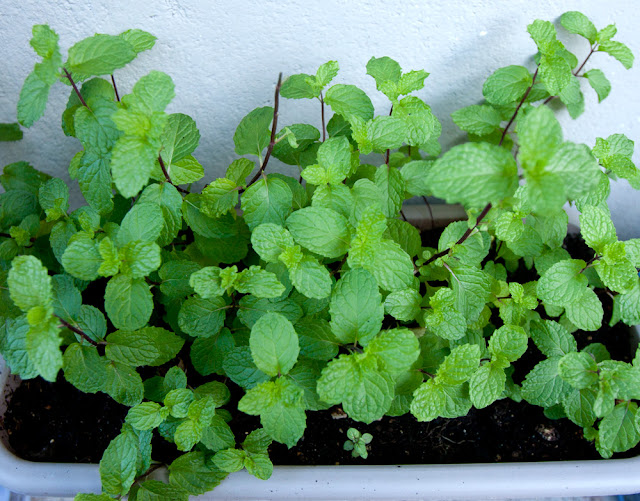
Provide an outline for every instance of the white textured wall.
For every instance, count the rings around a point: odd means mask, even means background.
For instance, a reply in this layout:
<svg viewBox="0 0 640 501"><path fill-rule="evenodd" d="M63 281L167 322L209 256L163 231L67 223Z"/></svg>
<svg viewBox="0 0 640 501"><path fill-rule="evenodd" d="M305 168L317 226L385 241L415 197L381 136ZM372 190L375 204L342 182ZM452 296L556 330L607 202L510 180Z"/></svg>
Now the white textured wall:
<svg viewBox="0 0 640 501"><path fill-rule="evenodd" d="M2 70L0 74L0 122L15 122L15 107L22 83L32 67L36 57L28 44L33 23L48 23L60 36L63 51L80 39L97 32L115 34L130 28L144 29L159 37L154 50L143 54L127 68L115 72L120 92L126 93L136 79L155 68L173 76L177 96L167 111L186 113L194 117L203 136L195 155L205 167L207 180L221 173L234 157L232 135L239 120L253 108L272 104L273 89L279 70L286 75L299 72L313 73L320 63L337 58L342 69L336 81L358 85L371 95L379 113L387 113L386 97L376 92L373 80L365 74L365 64L371 56L389 56L399 61L404 70L425 69L432 74L418 95L429 103L443 124L442 144L446 148L463 137L450 120L452 110L481 101L482 81L496 68L510 64L524 64L530 66L535 47L525 30L528 23L537 18L555 21L565 10L582 10L600 28L614 21L619 29L617 39L626 43L640 56L637 0L572 0L568 1L536 0L411 0L395 1L303 0L199 1L157 0L153 1L119 0L0 0L0 46L2 50ZM599 106L594 92L585 87L587 112L573 122L564 111L559 112L568 139L593 145L595 137L620 132L635 140L640 139L639 63L629 72L606 54L595 54L587 67L600 67L614 84L611 95ZM26 132L24 140L18 143L0 143L0 166L25 159L39 169L68 180L67 164L78 147L77 140L63 136L59 123L70 89L59 83L52 89L50 104L43 119ZM623 180L613 189L612 204L621 237L639 236L637 196ZM318 102L282 100L280 124L308 121L319 125ZM560 30L569 47L581 58L588 52L587 42Z"/></svg>

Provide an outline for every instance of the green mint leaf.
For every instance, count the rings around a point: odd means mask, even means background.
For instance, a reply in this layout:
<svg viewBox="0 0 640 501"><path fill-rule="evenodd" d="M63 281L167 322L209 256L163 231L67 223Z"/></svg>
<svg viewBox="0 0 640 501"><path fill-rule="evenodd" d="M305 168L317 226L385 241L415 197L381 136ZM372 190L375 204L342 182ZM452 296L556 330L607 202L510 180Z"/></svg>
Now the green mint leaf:
<svg viewBox="0 0 640 501"><path fill-rule="evenodd" d="M356 268L345 273L336 284L330 301L331 330L343 344L353 343L357 342L364 345L380 331L384 314L384 309L376 280L367 270Z"/></svg>
<svg viewBox="0 0 640 501"><path fill-rule="evenodd" d="M24 314L16 319L8 318L6 322L5 329L0 329L0 349L6 362L14 373L19 374L22 378L27 379L36 377L39 373L37 369L27 353L26 340L30 327Z"/></svg>
<svg viewBox="0 0 640 501"><path fill-rule="evenodd" d="M504 391L506 380L506 376L504 369L493 363L485 363L474 373L469 382L469 392L471 401L476 408L481 409L486 407L500 398Z"/></svg>
<svg viewBox="0 0 640 501"><path fill-rule="evenodd" d="M337 75L339 70L339 66L337 61L328 61L319 67L316 73L316 84L322 88L326 87Z"/></svg>
<svg viewBox="0 0 640 501"><path fill-rule="evenodd" d="M464 314L457 310L455 306L456 296L452 290L448 288L441 288L430 298L431 311L426 311L424 319L426 328L443 339L454 340L462 338L465 334L467 329L467 321Z"/></svg>
<svg viewBox="0 0 640 501"><path fill-rule="evenodd" d="M511 325L505 325L494 331L490 339L488 346L493 358L503 357L510 362L516 361L526 352L528 343L528 336L522 327Z"/></svg>
<svg viewBox="0 0 640 501"><path fill-rule="evenodd" d="M578 300L565 305L565 309L568 320L579 329L586 331L597 331L602 325L604 313L602 303L594 291L590 288L586 288Z"/></svg>
<svg viewBox="0 0 640 501"><path fill-rule="evenodd" d="M389 92L387 89L388 84L398 84L401 77L402 71L400 66L397 62L387 56L379 58L372 57L368 62L366 66L367 74L373 77L376 82L376 88L384 93L393 101L397 98L398 94L396 85L392 86L393 92Z"/></svg>
<svg viewBox="0 0 640 501"><path fill-rule="evenodd" d="M537 294L541 300L552 305L564 306L579 299L588 283L588 278L580 272L586 265L585 261L572 259L573 260L563 260L553 265L539 280L537 286Z"/></svg>
<svg viewBox="0 0 640 501"><path fill-rule="evenodd" d="M500 115L491 105L472 105L452 112L451 117L455 124L462 130L472 134L481 135L490 134L498 128L502 120Z"/></svg>
<svg viewBox="0 0 640 501"><path fill-rule="evenodd" d="M94 280L98 277L99 271L103 263L103 257L102 257L97 243L85 234L82 235L78 234L79 236L67 246L62 255L61 261L65 271L76 278L83 280Z"/></svg>
<svg viewBox="0 0 640 501"><path fill-rule="evenodd" d="M182 197L176 188L168 182L149 185L145 188L140 197L136 206L149 203L159 206L162 212L162 229L159 236L154 240L162 247L167 245L175 239L182 226L182 216L181 209L183 201ZM140 231L141 240L146 240L151 241L157 230L157 220L153 224L149 224L149 229L145 231ZM129 228L130 233L138 232L140 230L133 230L133 223ZM153 228L153 235L149 230Z"/></svg>
<svg viewBox="0 0 640 501"><path fill-rule="evenodd" d="M418 292L410 288L408 288L390 293L385 299L384 304L385 312L398 320L406 322L413 320L419 315L423 298Z"/></svg>
<svg viewBox="0 0 640 501"><path fill-rule="evenodd" d="M453 348L438 368L437 374L434 380L436 384L441 383L448 385L458 385L468 381L471 376L476 372L480 364L481 351L479 346L475 344L463 344ZM431 389L422 391L434 392L435 390Z"/></svg>
<svg viewBox="0 0 640 501"><path fill-rule="evenodd" d="M365 351L368 354L374 354L378 356L382 363L382 368L391 373L399 373L406 372L417 359L420 353L420 349L418 341L415 335L410 329L403 328L394 329L383 331L368 344Z"/></svg>
<svg viewBox="0 0 640 501"><path fill-rule="evenodd" d="M382 417L390 408L394 395L394 385L393 380L386 371L380 370L378 357L364 354L357 354L353 355L341 355L330 362L323 371L317 385L318 394L321 400L329 404L335 404L342 403L343 409L351 418L368 424Z"/></svg>
<svg viewBox="0 0 640 501"><path fill-rule="evenodd" d="M290 233L280 225L269 223L264 223L254 228L251 237L251 242L254 249L263 260L267 262L278 262L278 257L288 248L294 246L294 241Z"/></svg>
<svg viewBox="0 0 640 501"><path fill-rule="evenodd" d="M558 364L561 357L555 356L544 360L536 365L527 375L522 384L522 397L528 402L534 405L545 407L550 407L560 402L571 390L571 386L560 377L558 373Z"/></svg>
<svg viewBox="0 0 640 501"><path fill-rule="evenodd" d="M110 395L116 401L124 405L131 406L137 405L142 401L144 393L144 389L141 377L132 367L117 362L111 361L106 365L107 375L103 385L105 385L103 391Z"/></svg>
<svg viewBox="0 0 640 501"><path fill-rule="evenodd" d="M21 90L17 108L17 118L20 124L28 128L40 118L44 113L48 99L51 83L41 79L35 70L26 78Z"/></svg>
<svg viewBox="0 0 640 501"><path fill-rule="evenodd" d="M33 256L17 256L13 261L7 279L7 283L12 301L21 309L25 312L36 306L48 307L52 301L52 287L51 278L39 259Z"/></svg>
<svg viewBox="0 0 640 501"><path fill-rule="evenodd" d="M567 394L562 402L563 408L568 418L579 426L585 427L592 426L596 420L596 416L593 410L593 406L596 398L597 392L592 389L586 389L582 390L575 390Z"/></svg>
<svg viewBox="0 0 640 501"><path fill-rule="evenodd" d="M153 301L149 286L143 279L137 278L132 278L125 275L118 275L109 280L105 290L105 310L111 321L117 329L134 330L141 328L149 321L153 308Z"/></svg>
<svg viewBox="0 0 640 501"><path fill-rule="evenodd" d="M300 356L316 360L325 361L331 360L338 354L339 346L339 341L331 330L329 323L325 320L317 319L306 319L296 324L296 331L299 336L300 352Z"/></svg>
<svg viewBox="0 0 640 501"><path fill-rule="evenodd" d="M543 320L540 322L535 322L531 324L530 335L538 349L545 355L550 358L563 356L569 353L577 351L577 346L575 338L564 327L558 323L550 320Z"/></svg>
<svg viewBox="0 0 640 501"><path fill-rule="evenodd" d="M233 181L225 178L218 178L205 187L202 193L201 211L209 217L216 218L232 210L237 204L239 199L238 188Z"/></svg>
<svg viewBox="0 0 640 501"><path fill-rule="evenodd" d="M164 399L164 405L168 408L171 415L176 418L186 418L188 415L190 406L195 399L192 390L184 388L179 388L177 389L170 390Z"/></svg>
<svg viewBox="0 0 640 501"><path fill-rule="evenodd" d="M300 293L307 297L317 299L323 299L328 297L331 293L332 281L328 270L315 259L307 256L295 266L290 269L290 278L291 282Z"/></svg>
<svg viewBox="0 0 640 501"><path fill-rule="evenodd" d="M597 69L592 69L585 72L584 75L587 79L590 85L597 94L598 98L598 102L600 102L606 98L609 94L611 90L611 85L609 81L601 70Z"/></svg>
<svg viewBox="0 0 640 501"><path fill-rule="evenodd" d="M155 429L168 415L167 409L154 402L143 402L131 408L127 414L126 421L136 429L142 431Z"/></svg>
<svg viewBox="0 0 640 501"><path fill-rule="evenodd" d="M39 203L44 210L47 216L47 221L54 221L65 216L69 207L69 190L63 180L55 178L48 181L40 187L39 194Z"/></svg>
<svg viewBox="0 0 640 501"><path fill-rule="evenodd" d="M112 360L135 367L145 365L158 366L163 364L175 357L182 347L184 340L171 332L157 327L146 327L136 331L117 331L110 334L106 339L107 345L105 351L106 356Z"/></svg>
<svg viewBox="0 0 640 501"><path fill-rule="evenodd" d="M60 329L57 324L55 317L47 316L51 313L38 305L29 311L27 318L31 326L26 335L26 349L28 357L39 374L46 380L52 382L56 380L57 375L63 364L63 359L60 347L62 340L59 334ZM32 322L33 313L40 313L37 318L38 323Z"/></svg>
<svg viewBox="0 0 640 501"><path fill-rule="evenodd" d="M157 480L146 480L140 484L140 486L136 494L136 501L161 501L169 499L177 501L188 501L189 497L188 493L180 489Z"/></svg>
<svg viewBox="0 0 640 501"><path fill-rule="evenodd" d="M121 38L128 42L133 48L136 53L139 53L151 49L155 45L156 37L145 31L138 29L130 29L118 35Z"/></svg>
<svg viewBox="0 0 640 501"><path fill-rule="evenodd" d="M499 105L507 105L520 100L526 91L532 84L532 77L528 70L521 66L512 65L496 70L485 82L483 88L483 94L485 98L489 103Z"/></svg>
<svg viewBox="0 0 640 501"><path fill-rule="evenodd" d="M194 496L203 494L215 488L226 477L226 473L206 461L205 454L200 451L195 452L190 452L179 457L172 462L169 466L169 484Z"/></svg>
<svg viewBox="0 0 640 501"><path fill-rule="evenodd" d="M412 146L417 146L426 151L431 155L435 156L439 156L439 146L437 143L437 139L440 135L442 128L439 121L432 112L430 107L417 97L411 96L407 96L394 105L391 117L398 118L404 122L405 128L405 135L404 142ZM435 144L437 151L432 150Z"/></svg>
<svg viewBox="0 0 640 501"><path fill-rule="evenodd" d="M557 95L570 85L572 78L572 67L562 55L556 54L543 54L540 59L539 70L539 74L547 91L551 95Z"/></svg>
<svg viewBox="0 0 640 501"><path fill-rule="evenodd" d="M196 263L189 261L170 261L163 264L159 271L159 275L162 282L160 286L160 291L164 294L173 298L184 297L193 294L193 289L189 284L189 276L199 270L200 266Z"/></svg>
<svg viewBox="0 0 640 501"><path fill-rule="evenodd" d="M383 213L388 217L394 217L400 210L404 199L405 189L405 182L399 170L395 168L384 165L377 169L375 177L375 184L379 189L383 197L382 202Z"/></svg>
<svg viewBox="0 0 640 501"><path fill-rule="evenodd" d="M151 202L146 202L142 203L138 203L131 208L122 221L117 240L118 246L123 246L130 242L136 241L155 242L159 237L163 230L163 222L164 220L161 208Z"/></svg>
<svg viewBox="0 0 640 501"><path fill-rule="evenodd" d="M582 390L597 384L599 379L598 366L592 355L586 352L573 352L565 355L561 358L558 364L558 373L562 379L571 385L574 389Z"/></svg>
<svg viewBox="0 0 640 501"><path fill-rule="evenodd" d="M442 414L446 405L446 398L443 386L436 383L434 379L430 379L421 385L413 394L413 399L411 403L411 412L419 422L426 422L434 420Z"/></svg>
<svg viewBox="0 0 640 501"><path fill-rule="evenodd" d="M244 461L244 466L250 474L262 480L267 480L271 477L273 470L273 465L267 454L249 454Z"/></svg>
<svg viewBox="0 0 640 501"><path fill-rule="evenodd" d="M136 241L137 242L131 242L121 249L121 257L122 261L120 265L120 269L123 274L127 274L134 278L141 278L147 276L159 268L161 261L161 249L157 244L153 243Z"/></svg>
<svg viewBox="0 0 640 501"><path fill-rule="evenodd" d="M242 196L241 205L246 223L252 231L256 226L265 223L271 223L283 226L286 217L290 214L293 200L293 195L288 185L280 179L269 176L265 179L261 179L247 189Z"/></svg>
<svg viewBox="0 0 640 501"><path fill-rule="evenodd" d="M269 380L269 377L257 368L253 360L249 346L239 346L226 354L223 364L223 368L225 373L232 381L246 389L251 388L262 382Z"/></svg>
<svg viewBox="0 0 640 501"><path fill-rule="evenodd" d="M280 378L274 381L267 381L249 390L238 403L238 409L242 412L252 415L260 415L261 424L266 432L275 440L286 445L290 448L294 446L302 436L306 427L306 418L303 400L303 390L286 378Z"/></svg>
<svg viewBox="0 0 640 501"><path fill-rule="evenodd" d="M634 325L640 321L640 312L637 308L638 301L640 301L640 279L635 279L632 287L627 293L616 295L614 299L614 311L618 312L622 321L628 325Z"/></svg>
<svg viewBox="0 0 640 501"><path fill-rule="evenodd" d="M452 148L439 159L429 171L428 176L428 183L434 195L445 199L451 203L461 203L475 207L481 207L490 202L495 202L510 196L515 192L517 185L517 167L511 154L504 149L497 146L484 143L467 143Z"/></svg>
<svg viewBox="0 0 640 501"><path fill-rule="evenodd" d="M539 106L520 118L517 123L520 148L518 156L525 169L535 170L547 164L556 151L562 143L562 130L558 121L551 110L546 106Z"/></svg>
<svg viewBox="0 0 640 501"><path fill-rule="evenodd" d="M239 186L246 187L246 179L251 173L255 167L255 163L248 159L244 158L240 158L233 161L227 169L225 177L234 182L235 185Z"/></svg>
<svg viewBox="0 0 640 501"><path fill-rule="evenodd" d="M280 314L276 313L267 313L258 320L252 328L249 342L253 359L258 369L270 376L286 375L297 361L299 350L298 337L290 321Z"/></svg>
<svg viewBox="0 0 640 501"><path fill-rule="evenodd" d="M351 116L355 116L365 121L372 120L374 113L374 108L370 99L362 90L355 86L351 85L337 84L328 89L325 96L324 101L331 107L333 111L349 120Z"/></svg>
<svg viewBox="0 0 640 501"><path fill-rule="evenodd" d="M63 358L63 367L65 379L82 391L88 393L95 393L104 389L104 383L107 374L106 369L107 360L99 356L97 348L77 343L72 343L65 351Z"/></svg>
<svg viewBox="0 0 640 501"><path fill-rule="evenodd" d="M350 233L347 220L340 214L330 209L314 207L307 207L294 212L286 221L286 226L297 243L310 251L329 258L338 258L347 252L350 241Z"/></svg>
<svg viewBox="0 0 640 501"><path fill-rule="evenodd" d="M0 123L0 142L18 141L23 138L23 134L18 123Z"/></svg>
<svg viewBox="0 0 640 501"><path fill-rule="evenodd" d="M327 183L332 184L341 184L347 176L351 168L351 149L348 141L346 137L342 136L328 139L319 146L317 153L317 160L318 164L306 167L301 174L304 179L313 184L319 185Z"/></svg>
<svg viewBox="0 0 640 501"><path fill-rule="evenodd" d="M235 146L235 152L239 155L251 154L261 158L262 152L268 145L270 140L270 126L273 119L273 115L274 111L272 107L262 107L252 111L242 119L236 130L233 138Z"/></svg>
<svg viewBox="0 0 640 501"><path fill-rule="evenodd" d="M213 458L214 464L222 471L231 473L242 470L244 467L244 462L247 455L246 451L230 448L229 449L218 451Z"/></svg>
<svg viewBox="0 0 640 501"><path fill-rule="evenodd" d="M216 415L212 418L210 426L204 429L202 435L201 442L206 448L215 452L235 446L235 438L232 431L226 422L220 417L220 416Z"/></svg>
<svg viewBox="0 0 640 501"><path fill-rule="evenodd" d="M194 341L191 347L191 361L198 372L204 376L212 374L225 374L222 366L226 353L230 352L236 345L229 329L222 329L220 332L212 336L206 337L200 337Z"/></svg>
<svg viewBox="0 0 640 501"><path fill-rule="evenodd" d="M130 198L136 196L144 187L147 183L157 158L157 150L145 140L137 137L130 136L119 139L116 143L112 151L111 164L113 179L119 192L125 197Z"/></svg>
<svg viewBox="0 0 640 501"><path fill-rule="evenodd" d="M123 67L135 58L136 52L131 43L124 39L117 36L100 34L96 34L77 43L69 49L67 68L70 72L77 73L83 75L95 75L95 76L112 74L115 70Z"/></svg>
<svg viewBox="0 0 640 501"><path fill-rule="evenodd" d="M181 329L186 333L192 336L199 337L209 337L214 335L219 332L223 325L226 314L227 305L223 298L219 297L213 297L209 299L193 297L186 300L181 307L178 316L178 323Z"/></svg>
<svg viewBox="0 0 640 501"><path fill-rule="evenodd" d="M620 62L626 69L630 69L632 67L634 60L634 56L630 49L624 44L620 42L609 40L603 41L598 45L597 51L601 51L606 52Z"/></svg>
<svg viewBox="0 0 640 501"><path fill-rule="evenodd" d="M282 295L285 290L285 286L280 282L275 274L262 269L258 266L250 266L239 274L234 286L238 292L251 294L260 298L276 298Z"/></svg>
<svg viewBox="0 0 640 501"><path fill-rule="evenodd" d="M405 73L401 76L398 85L398 95L405 95L418 90L422 89L424 86L424 81L429 75L429 73L423 70L416 70Z"/></svg>
<svg viewBox="0 0 640 501"><path fill-rule="evenodd" d="M587 244L598 253L601 254L604 250L605 246L617 242L616 230L609 213L599 207L593 206L585 206L581 208L580 223L581 233Z"/></svg>
<svg viewBox="0 0 640 501"><path fill-rule="evenodd" d="M640 434L636 426L638 410L637 404L633 402L623 402L616 405L612 412L603 417L599 427L599 438L601 446L613 452L622 452L633 448L640 440Z"/></svg>
<svg viewBox="0 0 640 501"><path fill-rule="evenodd" d="M127 494L135 479L138 448L134 433L120 433L115 439L110 442L100 462L100 476L103 490L108 494L112 496L122 496Z"/></svg>
<svg viewBox="0 0 640 501"><path fill-rule="evenodd" d="M597 30L589 18L580 12L576 11L568 11L561 16L560 21L563 27L568 31L572 33L577 34L587 39L591 44L595 43L597 35Z"/></svg>

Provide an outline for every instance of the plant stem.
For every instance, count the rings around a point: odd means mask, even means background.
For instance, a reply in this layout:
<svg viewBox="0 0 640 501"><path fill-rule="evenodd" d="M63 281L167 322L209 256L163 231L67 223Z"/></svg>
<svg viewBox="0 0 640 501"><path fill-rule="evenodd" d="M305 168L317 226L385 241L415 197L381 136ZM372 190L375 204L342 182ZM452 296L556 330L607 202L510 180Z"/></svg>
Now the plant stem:
<svg viewBox="0 0 640 501"><path fill-rule="evenodd" d="M478 226L482 220L492 208L492 204L490 202L482 211L478 217L475 224L472 228L468 228L463 235L454 245L459 245L463 243L471 234ZM423 265L424 267L439 258L447 254L452 248L448 248L435 254L428 259Z"/></svg>
<svg viewBox="0 0 640 501"><path fill-rule="evenodd" d="M189 193L189 191L177 186L173 183L167 170L161 155L158 155L158 161L160 165L162 171L167 181L168 182L175 187L179 191L183 192L184 193Z"/></svg>
<svg viewBox="0 0 640 501"><path fill-rule="evenodd" d="M76 94L81 102L83 106L89 108L86 102L82 96L75 83L70 73L65 67L62 68L65 73L66 78L68 79L72 86Z"/></svg>
<svg viewBox="0 0 640 501"><path fill-rule="evenodd" d="M256 182L265 169L270 158L275 142L277 124L280 90L282 82L282 73L280 73L278 79L275 91L274 102L274 109L271 133L270 140L265 157L260 168L256 174L247 185L247 188Z"/></svg>
<svg viewBox="0 0 640 501"><path fill-rule="evenodd" d="M117 101L120 102L120 99L114 76L115 75L111 74L111 79L115 93L115 96Z"/></svg>
<svg viewBox="0 0 640 501"><path fill-rule="evenodd" d="M13 238L10 234L6 233L0 233L0 237L11 238Z"/></svg>
<svg viewBox="0 0 640 501"><path fill-rule="evenodd" d="M325 109L323 97L322 92L320 94L321 111L322 131L322 140L323 142L326 140L326 136L325 115Z"/></svg>
<svg viewBox="0 0 640 501"><path fill-rule="evenodd" d="M387 165L389 164L390 150L391 149L387 149L386 152L385 160L385 164ZM389 116L391 116L393 111L393 104L389 112Z"/></svg>
<svg viewBox="0 0 640 501"><path fill-rule="evenodd" d="M72 325L57 315L53 315L57 317L62 325L70 330L75 333L79 335L89 342L91 344L98 347L98 343L92 339L84 332L78 328Z"/></svg>
<svg viewBox="0 0 640 501"><path fill-rule="evenodd" d="M510 127L514 121L521 107L525 101L529 94L536 80L539 71L539 67L537 67L532 79L532 83L526 91L512 116L507 125L503 131L499 144L501 146L503 142Z"/></svg>
<svg viewBox="0 0 640 501"><path fill-rule="evenodd" d="M422 198L426 205L429 211L430 215L430 229L433 229L434 225L434 219L432 210L431 206L426 197L427 196L422 196Z"/></svg>

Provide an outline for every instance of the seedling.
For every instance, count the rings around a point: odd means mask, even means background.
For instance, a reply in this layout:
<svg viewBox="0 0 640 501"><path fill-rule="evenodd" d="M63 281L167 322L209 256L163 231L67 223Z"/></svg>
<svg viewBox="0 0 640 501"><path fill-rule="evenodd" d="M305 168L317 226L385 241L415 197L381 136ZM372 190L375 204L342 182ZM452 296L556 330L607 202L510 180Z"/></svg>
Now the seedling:
<svg viewBox="0 0 640 501"><path fill-rule="evenodd" d="M361 434L356 428L349 428L347 431L348 440L343 445L344 450L351 451L353 457L360 457L364 459L368 458L368 445L372 440L372 435L368 433Z"/></svg>

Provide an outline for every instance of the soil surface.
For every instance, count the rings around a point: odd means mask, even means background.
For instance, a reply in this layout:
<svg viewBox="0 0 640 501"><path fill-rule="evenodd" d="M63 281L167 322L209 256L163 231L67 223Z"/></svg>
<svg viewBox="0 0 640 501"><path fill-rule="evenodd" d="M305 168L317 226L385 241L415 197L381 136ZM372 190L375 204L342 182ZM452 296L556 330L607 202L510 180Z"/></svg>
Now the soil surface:
<svg viewBox="0 0 640 501"><path fill-rule="evenodd" d="M347 417L339 406L321 412L307 412L307 428L304 436L292 450L277 442L271 446L270 455L274 464L326 465L339 464L408 464L574 460L600 458L593 444L584 440L581 428L566 419L553 420L546 417L541 408L504 399L482 410L472 409L467 416L455 419L438 419L428 423L419 423L410 415L399 417L386 417L369 425L353 421ZM60 377L56 383L50 383L38 378L24 382L13 394L2 426L8 433L11 446L20 457L33 461L98 463L107 445L119 432L128 408L118 404L105 394L83 394ZM607 325L611 315L611 299L603 293L600 297L605 310L604 327L596 332L575 332L579 350L590 343L599 342L606 346L614 359L631 361L631 334L627 327L620 324L611 329ZM231 426L239 443L243 436L260 426L259 418L238 413L235 405L244 392L232 382L225 381L231 389L232 401L227 407L234 416ZM343 447L349 426L373 435L368 459L354 458ZM514 381L518 383L543 357L531 342L529 351L515 364ZM153 438L153 459L168 463L181 454L173 445L158 437ZM572 255L588 261L593 254L580 240L568 237ZM213 379L200 377L190 364L187 351L179 355L193 386ZM525 282L536 278L531 271L523 267L516 272L517 280ZM640 454L639 447L613 457L630 457ZM143 380L152 375L146 367Z"/></svg>

